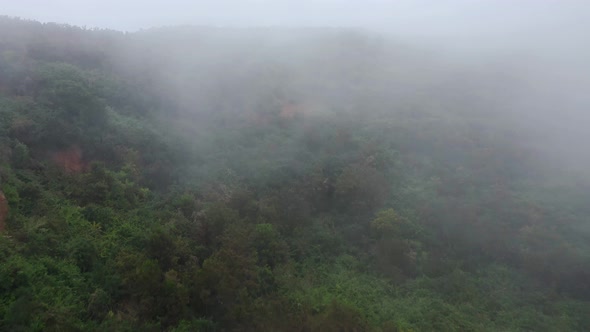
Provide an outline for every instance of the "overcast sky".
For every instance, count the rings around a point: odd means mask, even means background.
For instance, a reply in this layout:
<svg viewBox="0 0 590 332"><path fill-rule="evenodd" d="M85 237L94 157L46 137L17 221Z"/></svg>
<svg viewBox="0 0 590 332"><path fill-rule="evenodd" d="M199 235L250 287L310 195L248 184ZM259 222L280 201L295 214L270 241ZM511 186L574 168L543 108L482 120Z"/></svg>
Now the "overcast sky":
<svg viewBox="0 0 590 332"><path fill-rule="evenodd" d="M590 48L586 47L590 18L590 0L191 0L0 0L0 14L50 22L66 23L81 26L106 28L129 31L160 26L185 24L223 26L342 26L365 27L373 30L386 31L411 40L446 45L453 43L464 49L477 44L478 49L505 47L507 43L516 48L522 44L524 48L534 49L534 45L551 45L560 49Z"/></svg>
<svg viewBox="0 0 590 332"><path fill-rule="evenodd" d="M548 24L566 23L573 19L582 19L590 7L590 1L576 0L191 0L0 0L0 13L6 15L92 27L100 27L131 31L155 26L185 24L229 26L260 26L277 25L300 26L362 26L374 28L386 27L420 33L455 33L462 30L485 30L493 23L496 29L518 26L522 27L533 21Z"/></svg>

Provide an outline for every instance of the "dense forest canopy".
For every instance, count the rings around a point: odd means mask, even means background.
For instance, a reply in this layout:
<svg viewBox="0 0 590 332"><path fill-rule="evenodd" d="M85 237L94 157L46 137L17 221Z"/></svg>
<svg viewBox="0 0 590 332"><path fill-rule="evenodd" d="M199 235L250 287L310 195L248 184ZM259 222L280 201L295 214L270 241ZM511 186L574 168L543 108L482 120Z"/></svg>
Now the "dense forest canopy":
<svg viewBox="0 0 590 332"><path fill-rule="evenodd" d="M251 28L167 27L128 33L0 17L0 330L17 331L590 331L590 153L585 144L583 78L560 91L557 86L576 75L541 60L511 56L479 61L461 61L381 35L357 29L321 28Z"/></svg>

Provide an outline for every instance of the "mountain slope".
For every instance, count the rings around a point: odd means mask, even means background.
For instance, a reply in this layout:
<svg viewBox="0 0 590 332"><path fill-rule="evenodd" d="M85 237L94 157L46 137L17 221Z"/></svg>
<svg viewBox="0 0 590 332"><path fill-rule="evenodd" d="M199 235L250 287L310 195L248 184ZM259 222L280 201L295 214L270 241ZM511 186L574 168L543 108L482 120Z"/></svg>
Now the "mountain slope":
<svg viewBox="0 0 590 332"><path fill-rule="evenodd" d="M588 331L590 256L587 199L590 193L589 179L571 175L559 166L539 166L539 140L509 113L511 103L524 88L499 70L456 66L383 37L352 30L326 29L262 29L162 28L127 34L1 18L0 25L0 187L10 208L0 240L0 330L337 331Z"/></svg>

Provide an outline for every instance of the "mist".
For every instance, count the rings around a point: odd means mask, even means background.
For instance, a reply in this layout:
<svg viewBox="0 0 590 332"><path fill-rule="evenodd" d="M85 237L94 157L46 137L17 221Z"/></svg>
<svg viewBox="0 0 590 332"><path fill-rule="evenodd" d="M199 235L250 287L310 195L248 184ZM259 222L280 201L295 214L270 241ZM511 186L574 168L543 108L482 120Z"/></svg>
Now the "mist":
<svg viewBox="0 0 590 332"><path fill-rule="evenodd" d="M522 149L529 159L531 174L552 171L575 182L590 182L590 150L579 146L590 139L586 124L590 121L588 89L590 85L590 43L586 35L590 18L590 4L586 1L475 1L459 0L437 1L283 1L127 1L56 1L47 7L42 1L4 2L3 15L84 27L94 31L125 32L116 38L96 36L96 43L104 42L111 70L125 73L129 79L149 91L168 112L159 116L172 126L190 127L186 135L197 135L201 128L230 115L240 119L253 119L261 108L271 110L291 103L307 110L307 122L313 123L313 116L326 117L345 113L355 121L377 121L384 114L412 114L419 117L443 119L447 116L456 116L466 123L480 117L488 117L488 123L514 135L505 144Z"/></svg>
<svg viewBox="0 0 590 332"><path fill-rule="evenodd" d="M442 113L470 107L474 113L485 111L520 135L520 139L509 144L524 145L535 158L537 165L575 173L587 180L590 167L590 149L579 149L579 143L590 140L590 135L584 126L589 122L587 90L590 86L590 45L586 35L590 18L590 4L585 1L473 1L459 0L437 1L296 1L147 1L56 1L49 7L36 0L4 3L3 14L48 22L64 23L91 28L120 30L129 34L129 42L109 44L116 69L153 83L152 90L163 100L174 101L174 108L190 113L216 112L216 107L243 114L253 111L259 102L251 97L272 94L273 89L281 98L297 100L316 110L333 108L354 109L361 118L372 112L414 107L419 114L425 108L419 103L438 104ZM375 88L371 97L351 87L351 81ZM358 106L369 98L382 105L371 110ZM313 77L323 71L324 82ZM261 82L245 88L249 81Z"/></svg>
<svg viewBox="0 0 590 332"><path fill-rule="evenodd" d="M0 0L0 280L8 280L0 292L0 329L216 331L343 331L544 331L590 331L588 315L590 296L590 208L590 129L590 1L427 0L324 0L82 1Z"/></svg>
<svg viewBox="0 0 590 332"><path fill-rule="evenodd" d="M341 27L358 29L382 36L447 61L444 65L461 66L494 72L512 72L502 78L518 81L522 84L519 99L502 107L527 120L523 125L553 138L554 152L584 160L590 157L585 153L569 151L575 143L587 140L582 124L588 122L586 89L590 86L590 46L586 34L590 17L590 4L586 1L474 1L458 0L436 1L390 1L374 0L361 2L355 1L260 1L152 1L53 1L50 7L42 1L3 1L3 14L50 22L66 23L80 26L112 29L132 32L153 27L185 25L239 28L264 27Z"/></svg>

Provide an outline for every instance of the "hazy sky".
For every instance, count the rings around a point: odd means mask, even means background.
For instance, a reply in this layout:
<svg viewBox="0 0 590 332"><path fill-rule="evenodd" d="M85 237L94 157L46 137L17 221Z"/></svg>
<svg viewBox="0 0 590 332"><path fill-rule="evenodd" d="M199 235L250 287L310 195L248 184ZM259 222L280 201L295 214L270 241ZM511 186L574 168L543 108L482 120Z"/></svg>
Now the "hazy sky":
<svg viewBox="0 0 590 332"><path fill-rule="evenodd" d="M191 0L0 0L0 14L53 22L60 22L91 27L103 27L121 30L133 30L163 25L186 24L232 26L270 25L307 26L362 26L374 28L386 28L419 34L473 33L487 31L493 25L493 30L524 28L532 21L548 24L570 24L571 20L584 18L583 12L590 10L590 1L574 0Z"/></svg>
<svg viewBox="0 0 590 332"><path fill-rule="evenodd" d="M129 31L159 26L180 24L226 26L354 26L389 32L400 38L434 47L438 49L465 52L486 52L519 48L540 53L549 54L555 49L560 49L559 56L569 55L562 50L590 55L587 34L590 24L590 0L191 0L0 0L0 14L50 22L66 23L81 26L106 28Z"/></svg>

